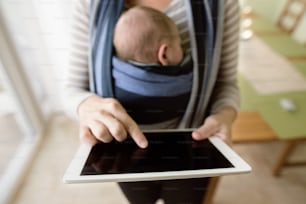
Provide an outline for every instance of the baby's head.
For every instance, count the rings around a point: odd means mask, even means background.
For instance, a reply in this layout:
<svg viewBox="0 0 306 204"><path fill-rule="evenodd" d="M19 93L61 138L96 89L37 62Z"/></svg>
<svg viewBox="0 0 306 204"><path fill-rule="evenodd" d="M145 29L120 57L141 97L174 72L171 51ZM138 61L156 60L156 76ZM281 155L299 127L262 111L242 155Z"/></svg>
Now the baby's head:
<svg viewBox="0 0 306 204"><path fill-rule="evenodd" d="M123 13L117 22L114 33L114 45L116 52L118 58L125 61L134 61L142 63L158 63L162 65L177 65L183 60L183 52L181 46L181 41L178 30L175 24L168 16L161 12L152 8L137 6L135 6Z"/></svg>

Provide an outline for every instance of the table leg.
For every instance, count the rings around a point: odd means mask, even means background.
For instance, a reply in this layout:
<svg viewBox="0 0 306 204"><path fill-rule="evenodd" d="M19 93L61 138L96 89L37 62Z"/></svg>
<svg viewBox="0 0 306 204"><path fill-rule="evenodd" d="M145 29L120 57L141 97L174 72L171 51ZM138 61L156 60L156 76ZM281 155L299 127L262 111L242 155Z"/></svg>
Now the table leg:
<svg viewBox="0 0 306 204"><path fill-rule="evenodd" d="M288 163L288 159L295 147L297 143L294 139L293 141L287 141L285 145L285 147L278 160L276 164L273 169L273 175L275 176L279 176L282 169Z"/></svg>

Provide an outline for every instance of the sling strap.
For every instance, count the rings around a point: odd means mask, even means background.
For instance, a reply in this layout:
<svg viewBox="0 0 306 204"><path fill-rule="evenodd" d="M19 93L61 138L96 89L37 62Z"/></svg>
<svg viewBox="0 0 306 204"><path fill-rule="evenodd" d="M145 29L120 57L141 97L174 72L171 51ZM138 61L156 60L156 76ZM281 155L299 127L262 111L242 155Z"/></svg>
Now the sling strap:
<svg viewBox="0 0 306 204"><path fill-rule="evenodd" d="M190 127L196 128L203 124L203 121L208 114L208 108L213 89L218 75L221 51L223 32L224 10L224 0L191 0L193 18L196 43L196 50L197 56L194 57L198 60L197 65L199 81L198 90L194 106L193 114L181 127L185 128Z"/></svg>
<svg viewBox="0 0 306 204"><path fill-rule="evenodd" d="M112 74L114 82L114 90L115 96L125 108L131 117L139 124L154 124L170 120L181 117L185 111L190 95L192 89L193 73L193 62L191 55L187 55L180 65L170 65L166 66L156 65L145 65L137 63L135 64L123 61L114 56L113 61Z"/></svg>
<svg viewBox="0 0 306 204"><path fill-rule="evenodd" d="M92 50L89 56L91 57L90 61L91 71L90 79L91 83L91 91L101 96L106 97L114 97L113 90L112 78L111 73L111 63L113 52L113 47L112 43L113 35L113 31L116 23L122 11L124 4L124 0L92 0L90 7L90 20L91 46Z"/></svg>
<svg viewBox="0 0 306 204"><path fill-rule="evenodd" d="M188 128L189 127L197 127L202 124L206 115L214 85L215 85L219 67L221 45L222 43L222 35L224 15L224 0L190 0L189 4L191 9L194 31L194 35L189 37L196 39L196 49L195 64L198 74L198 81L196 93L189 97L195 97L194 104L187 104L193 108L187 113L182 117L186 119L180 127ZM90 83L91 91L103 97L114 97L114 83L112 73L112 64L113 48L112 43L114 26L122 11L124 4L124 0L91 0L90 12L90 35L91 49L89 54L90 68Z"/></svg>

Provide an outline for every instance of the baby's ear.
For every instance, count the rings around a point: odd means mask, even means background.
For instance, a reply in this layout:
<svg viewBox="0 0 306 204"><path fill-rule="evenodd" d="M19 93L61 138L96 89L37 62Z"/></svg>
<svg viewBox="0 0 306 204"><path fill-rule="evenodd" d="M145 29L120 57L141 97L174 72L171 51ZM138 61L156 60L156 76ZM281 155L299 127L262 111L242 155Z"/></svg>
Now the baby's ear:
<svg viewBox="0 0 306 204"><path fill-rule="evenodd" d="M164 44L161 44L158 50L157 56L158 60L159 63L164 66L169 64L167 54L168 49L168 45L166 43L162 43Z"/></svg>

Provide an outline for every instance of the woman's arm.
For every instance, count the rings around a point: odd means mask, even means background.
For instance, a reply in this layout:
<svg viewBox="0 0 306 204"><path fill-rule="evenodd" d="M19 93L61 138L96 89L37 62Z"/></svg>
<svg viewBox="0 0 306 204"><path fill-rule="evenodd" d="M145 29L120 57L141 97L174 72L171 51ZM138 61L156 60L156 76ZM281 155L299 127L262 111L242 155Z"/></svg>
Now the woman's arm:
<svg viewBox="0 0 306 204"><path fill-rule="evenodd" d="M221 55L220 60L220 68L217 79L215 87L213 91L212 99L213 103L211 112L216 113L225 106L231 106L237 111L239 110L240 102L240 96L237 81L238 52L239 40L240 21L240 17L239 0L225 0L224 28L223 33L223 39Z"/></svg>
<svg viewBox="0 0 306 204"><path fill-rule="evenodd" d="M89 32L88 28L89 22L89 17L88 8L89 0L80 0L76 2L73 18L71 32L69 56L69 61L67 73L65 78L64 99L65 105L65 109L66 113L74 118L78 118L77 112L78 108L82 101L83 101L90 96L95 95L89 91L89 79L88 66Z"/></svg>
<svg viewBox="0 0 306 204"><path fill-rule="evenodd" d="M70 63L67 76L65 92L66 112L77 117L80 123L80 138L82 142L89 143L92 145L98 141L109 142L114 138L119 141L124 140L129 134L138 145L143 148L147 146L147 141L145 137L138 126L127 113L117 100L113 99L100 97L89 91L88 53L89 49L89 0L80 0L76 6L76 11L74 17L72 32Z"/></svg>
<svg viewBox="0 0 306 204"><path fill-rule="evenodd" d="M203 125L193 133L193 138L199 140L204 139L212 135L218 135L229 144L231 140L231 126L237 115L240 103L240 97L237 82L238 49L239 39L240 12L238 0L225 0L225 15L224 19L223 42L220 63L220 68L218 76L211 100L213 102L210 116L206 118Z"/></svg>

